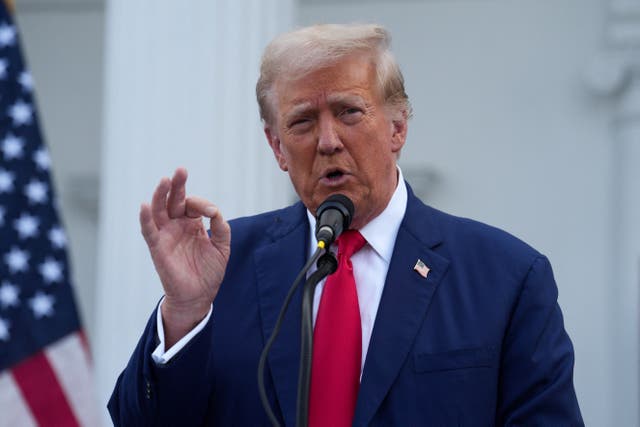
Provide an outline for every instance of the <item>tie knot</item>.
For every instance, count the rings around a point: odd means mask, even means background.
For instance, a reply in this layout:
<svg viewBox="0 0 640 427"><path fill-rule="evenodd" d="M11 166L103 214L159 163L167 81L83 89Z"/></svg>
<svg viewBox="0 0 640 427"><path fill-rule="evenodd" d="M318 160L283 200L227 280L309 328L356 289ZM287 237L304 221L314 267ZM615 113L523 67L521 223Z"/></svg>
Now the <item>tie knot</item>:
<svg viewBox="0 0 640 427"><path fill-rule="evenodd" d="M362 249L366 243L366 239L362 236L360 232L356 230L345 230L337 240L338 246L338 252L341 257L345 256L347 260L355 253Z"/></svg>

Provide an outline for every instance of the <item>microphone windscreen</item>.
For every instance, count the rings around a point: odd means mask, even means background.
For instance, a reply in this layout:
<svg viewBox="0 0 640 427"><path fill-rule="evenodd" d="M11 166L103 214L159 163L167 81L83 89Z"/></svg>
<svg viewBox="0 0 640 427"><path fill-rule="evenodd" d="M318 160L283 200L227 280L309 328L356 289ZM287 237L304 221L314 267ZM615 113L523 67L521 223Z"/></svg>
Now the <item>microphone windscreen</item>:
<svg viewBox="0 0 640 427"><path fill-rule="evenodd" d="M344 229L348 229L354 214L354 205L352 201L346 196L342 194L335 194L330 196L321 204L317 210L316 215L318 221L321 217L322 213L327 209L332 208L340 210L345 217Z"/></svg>

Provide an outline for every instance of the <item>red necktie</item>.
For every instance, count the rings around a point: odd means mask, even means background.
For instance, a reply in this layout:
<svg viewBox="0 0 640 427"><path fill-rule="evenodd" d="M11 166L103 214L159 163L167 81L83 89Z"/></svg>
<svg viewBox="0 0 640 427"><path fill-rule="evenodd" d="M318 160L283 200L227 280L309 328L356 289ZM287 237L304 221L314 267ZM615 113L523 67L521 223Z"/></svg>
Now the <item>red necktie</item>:
<svg viewBox="0 0 640 427"><path fill-rule="evenodd" d="M314 332L309 417L309 427L346 427L352 424L360 381L361 357L362 346L361 323L357 293L350 257L365 245L366 241L358 231L348 229L338 238L338 267L335 273L329 276L325 283L317 316Z"/></svg>

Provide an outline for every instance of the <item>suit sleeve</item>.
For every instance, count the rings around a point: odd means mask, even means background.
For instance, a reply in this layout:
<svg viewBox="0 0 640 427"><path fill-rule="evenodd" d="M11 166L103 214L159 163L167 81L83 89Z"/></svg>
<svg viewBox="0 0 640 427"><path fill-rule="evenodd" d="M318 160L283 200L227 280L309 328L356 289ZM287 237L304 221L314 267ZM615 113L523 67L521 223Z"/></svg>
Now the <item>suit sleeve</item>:
<svg viewBox="0 0 640 427"><path fill-rule="evenodd" d="M115 388L108 404L108 409L115 426L153 426L202 425L206 415L208 402L213 382L212 374L208 368L211 355L210 337L212 318L207 324L187 345L166 364L158 365L154 362L151 355L158 342L156 331L156 311L154 311L137 346L126 367L117 380Z"/></svg>
<svg viewBox="0 0 640 427"><path fill-rule="evenodd" d="M574 353L571 342L564 328L562 315L557 300L558 293L550 264L545 257L540 256L534 260L525 278L504 339L501 372L499 380L499 395L496 425L515 426L548 426L552 425L573 426L584 426L582 420L573 384Z"/></svg>

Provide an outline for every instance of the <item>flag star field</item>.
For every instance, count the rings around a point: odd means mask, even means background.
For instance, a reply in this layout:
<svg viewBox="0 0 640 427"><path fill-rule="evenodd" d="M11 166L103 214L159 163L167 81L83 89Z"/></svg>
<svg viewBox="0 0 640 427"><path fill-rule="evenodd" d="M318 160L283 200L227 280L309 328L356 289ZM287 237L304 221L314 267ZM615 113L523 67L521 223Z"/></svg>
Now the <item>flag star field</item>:
<svg viewBox="0 0 640 427"><path fill-rule="evenodd" d="M32 92L33 82L17 50L17 35L13 24L0 22L0 372L35 353L51 343L79 329L79 319L72 299L67 254L67 239L55 210L55 195L51 184L49 155L40 135Z"/></svg>

